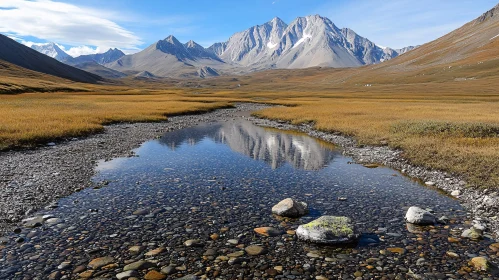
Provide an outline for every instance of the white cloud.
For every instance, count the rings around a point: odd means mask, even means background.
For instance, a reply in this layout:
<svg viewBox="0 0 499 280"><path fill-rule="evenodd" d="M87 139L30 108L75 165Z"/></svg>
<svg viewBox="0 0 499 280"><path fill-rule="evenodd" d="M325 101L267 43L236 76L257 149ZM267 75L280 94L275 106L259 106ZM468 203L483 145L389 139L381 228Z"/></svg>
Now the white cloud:
<svg viewBox="0 0 499 280"><path fill-rule="evenodd" d="M67 50L70 54L83 54L94 53L101 50L105 51L109 48L114 47L131 50L137 50L139 45L143 43L140 38L131 31L127 30L111 20L105 18L103 12L64 3L48 0L35 0L31 1L19 0L0 0L0 33L7 33L16 38L28 36L32 36L43 40L57 42L65 45L78 46ZM93 48L87 46L99 46Z"/></svg>
<svg viewBox="0 0 499 280"><path fill-rule="evenodd" d="M77 57L83 55L93 54L105 52L107 50L101 50L98 46L97 48L93 48L88 46L78 46L76 47L72 47L66 50L67 49L63 49L66 53L73 57Z"/></svg>
<svg viewBox="0 0 499 280"><path fill-rule="evenodd" d="M427 43L457 28L479 16L497 4L497 0L463 0L459 1L449 0L436 1L432 0L388 0L382 1L358 0L356 1L347 1L342 4L329 4L321 7L316 11L328 17L340 27L347 27L352 29L360 35L365 37L372 41L389 47L396 48Z"/></svg>

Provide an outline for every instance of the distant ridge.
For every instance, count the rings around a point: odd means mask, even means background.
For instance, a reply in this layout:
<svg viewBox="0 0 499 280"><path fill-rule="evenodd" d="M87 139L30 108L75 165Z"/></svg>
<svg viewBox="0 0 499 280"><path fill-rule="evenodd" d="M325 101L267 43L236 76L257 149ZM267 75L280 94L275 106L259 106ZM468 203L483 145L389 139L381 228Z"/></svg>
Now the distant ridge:
<svg viewBox="0 0 499 280"><path fill-rule="evenodd" d="M68 57L61 62L63 62L71 65L75 65L84 63L89 62L95 62L102 65L113 62L119 59L125 55L122 51L116 48L114 49L110 49L107 51L103 53L84 55L79 56L74 58L72 57Z"/></svg>

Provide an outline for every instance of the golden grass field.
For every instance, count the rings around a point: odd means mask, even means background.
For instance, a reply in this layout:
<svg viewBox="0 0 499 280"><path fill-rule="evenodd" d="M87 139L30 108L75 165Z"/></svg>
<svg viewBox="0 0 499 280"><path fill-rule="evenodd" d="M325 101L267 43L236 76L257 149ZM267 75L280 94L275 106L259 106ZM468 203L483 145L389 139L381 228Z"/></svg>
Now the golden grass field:
<svg viewBox="0 0 499 280"><path fill-rule="evenodd" d="M338 132L355 137L360 144L387 145L404 150L403 156L415 164L465 176L470 186L499 188L499 40L488 40L499 32L499 22L497 18L481 23L471 23L437 40L390 61L377 65L353 69L334 69L314 68L298 70L275 70L233 77L220 77L215 79L179 81L168 79L156 81L125 79L114 84L100 85L80 84L26 70L0 62L0 149L30 146L59 138L79 136L100 131L103 125L115 122L164 121L168 115L205 111L227 106L232 102L242 101L278 104L287 106L267 109L255 114L262 117L285 120L295 123L313 122L318 130ZM477 34L484 38L476 40Z"/></svg>

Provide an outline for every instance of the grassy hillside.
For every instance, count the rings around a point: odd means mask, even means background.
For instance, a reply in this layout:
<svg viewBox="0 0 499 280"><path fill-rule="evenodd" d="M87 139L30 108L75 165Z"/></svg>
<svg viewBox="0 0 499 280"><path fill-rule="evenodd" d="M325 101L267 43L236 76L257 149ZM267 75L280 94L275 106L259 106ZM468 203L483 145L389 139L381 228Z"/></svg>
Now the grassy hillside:
<svg viewBox="0 0 499 280"><path fill-rule="evenodd" d="M73 91L86 91L86 85L76 83L63 79L26 69L1 60L0 61L0 94L13 94L29 92L36 92Z"/></svg>
<svg viewBox="0 0 499 280"><path fill-rule="evenodd" d="M102 77L95 75L62 63L54 59L28 47L23 45L8 37L0 34L0 60L2 60L19 66L27 69L63 78L76 82L91 83L96 83L105 81Z"/></svg>

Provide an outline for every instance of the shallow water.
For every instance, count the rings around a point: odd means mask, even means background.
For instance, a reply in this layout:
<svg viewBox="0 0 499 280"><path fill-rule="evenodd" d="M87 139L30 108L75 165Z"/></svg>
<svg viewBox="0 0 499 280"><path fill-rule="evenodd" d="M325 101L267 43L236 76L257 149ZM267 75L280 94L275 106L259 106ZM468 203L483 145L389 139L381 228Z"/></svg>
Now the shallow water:
<svg viewBox="0 0 499 280"><path fill-rule="evenodd" d="M258 127L249 122L235 121L220 123L211 123L167 133L159 139L148 141L135 150L136 157L116 159L98 164L98 173L94 178L96 189L88 189L60 200L58 209L41 212L63 219L63 223L56 225L45 225L32 231L24 228L22 235L30 246L9 243L1 254L0 271L11 277L17 271L20 279L37 271L47 275L58 270L64 271L69 279L77 276L70 272L80 265L85 266L92 258L112 255L119 267L95 272L94 276L114 276L129 259L143 259L144 255L134 256L127 251L132 245L144 245L150 249L165 248L165 254L158 256L158 268L172 263L186 266L186 271L179 271L177 276L203 271L208 267L214 267L208 275L219 268L220 279L233 279L240 274L258 277L265 275L267 269L277 265L289 266L288 275L292 272L295 264L299 279L320 275L335 277L361 271L365 276L406 274L409 267L422 273L443 273L455 275L471 256L486 252L489 240L477 243L464 240L457 245L448 243L446 237L459 235L467 214L457 201L404 176L396 171L385 167L369 168L354 163L333 146L301 134ZM267 226L291 230L322 215L338 215L351 217L363 234L361 241L352 248L318 247L299 241L292 234L274 238L261 238L253 232L254 227ZM448 227L438 226L424 229L421 233L409 233L403 219L407 208L414 205L432 209L438 217L445 215L452 220L453 226ZM238 239L240 245L260 244L268 249L268 254L246 260L256 265L232 265L201 256L206 249L214 248L218 257L240 249L226 242L230 239ZM297 220L283 220L271 215L272 206L288 196L307 202L311 209L310 214ZM404 255L385 256L378 251L391 247L407 248ZM202 239L203 248L186 248L181 244L188 239ZM377 258L379 270L371 270L360 264L370 258ZM449 250L459 253L462 259L447 259L445 253ZM431 265L421 267L414 264L423 255ZM56 268L64 261L71 261L70 267L63 269ZM303 263L317 267L313 271L303 270ZM220 233L219 239L213 241L209 236L214 233ZM318 258L306 257L309 252L316 254ZM345 197L347 201L339 201L338 197Z"/></svg>

